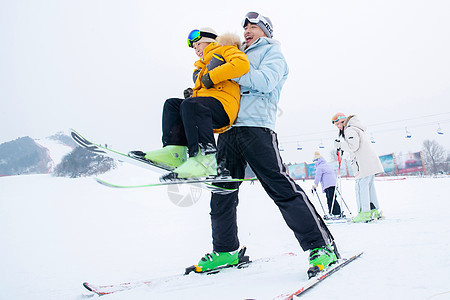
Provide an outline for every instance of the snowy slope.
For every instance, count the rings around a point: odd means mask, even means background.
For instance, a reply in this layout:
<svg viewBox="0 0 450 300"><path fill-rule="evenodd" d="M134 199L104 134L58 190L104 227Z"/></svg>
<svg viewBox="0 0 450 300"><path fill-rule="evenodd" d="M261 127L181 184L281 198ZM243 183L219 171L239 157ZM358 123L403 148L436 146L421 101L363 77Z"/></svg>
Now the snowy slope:
<svg viewBox="0 0 450 300"><path fill-rule="evenodd" d="M179 191L168 191L166 187L129 190L120 190L103 187L90 178L73 179L57 178L47 175L0 177L0 299L91 299L90 293L81 286L84 281L100 284L150 279L183 272L184 268L197 262L200 257L211 250L209 211L209 196L207 192L195 190L197 203L183 207L173 203L173 196L192 192L189 187L181 187ZM366 252L360 259L334 275L306 294L303 299L446 299L450 296L450 254L450 222L446 215L450 185L450 178L409 178L405 180L376 182L380 201L387 220L369 224L341 224L330 227L344 257L362 250ZM266 195L259 183L243 183L238 214L241 243L249 247L247 252L253 259L292 251L299 255L281 261L276 265L270 264L208 276L194 275L183 278L177 282L142 288L101 297L101 299L271 299L280 294L298 289L298 284L306 279L307 253L303 253L272 201ZM343 195L350 208L355 211L354 180L342 180ZM134 170L122 166L114 172L122 172L123 177L132 176ZM298 182L309 193L312 182Z"/></svg>
<svg viewBox="0 0 450 300"><path fill-rule="evenodd" d="M35 139L35 142L40 146L46 149L47 150L47 154L51 160L49 168L49 172L52 172L57 165L61 162L64 156L70 153L73 149L73 147L67 145L62 143L62 142L46 137L48 138L39 139Z"/></svg>

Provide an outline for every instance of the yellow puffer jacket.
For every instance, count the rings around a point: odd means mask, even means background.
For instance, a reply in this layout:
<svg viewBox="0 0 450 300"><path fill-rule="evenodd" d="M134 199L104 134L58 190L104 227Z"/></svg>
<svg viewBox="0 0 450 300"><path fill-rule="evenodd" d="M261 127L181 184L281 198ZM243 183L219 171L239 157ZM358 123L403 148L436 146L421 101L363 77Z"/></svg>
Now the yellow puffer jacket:
<svg viewBox="0 0 450 300"><path fill-rule="evenodd" d="M249 71L250 65L246 54L239 50L240 42L239 37L234 34L226 34L217 38L218 42L209 44L204 50L203 59L196 61L195 64L194 79L195 85L193 89L193 97L213 97L221 102L230 120L230 124L224 127L218 129L214 129L214 133L221 133L227 130L234 122L238 114L240 98L240 88L238 84L230 79L241 77ZM209 73L211 81L215 84L212 88L206 89L201 81L201 77L207 73Z"/></svg>

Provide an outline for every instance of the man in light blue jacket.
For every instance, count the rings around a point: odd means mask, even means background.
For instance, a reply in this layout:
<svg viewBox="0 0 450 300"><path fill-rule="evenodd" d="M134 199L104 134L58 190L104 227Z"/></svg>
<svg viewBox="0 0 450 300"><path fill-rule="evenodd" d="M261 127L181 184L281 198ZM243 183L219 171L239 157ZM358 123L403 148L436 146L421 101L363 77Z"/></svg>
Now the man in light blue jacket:
<svg viewBox="0 0 450 300"><path fill-rule="evenodd" d="M304 192L287 174L279 152L277 137L274 131L280 93L288 74L288 67L278 42L272 39L273 27L270 19L254 12L249 12L243 20L245 42L242 49L248 56L250 63L250 72L235 80L241 87L241 96L240 109L235 123L231 129L219 135L217 151L217 161L222 168L227 169L233 178L244 178L246 165L249 164L269 196L274 200L287 224L293 232L303 250L310 250L310 263L309 276L315 276L318 270L325 268L336 261L339 255L330 232ZM219 267L235 265L239 263L239 247L238 230L236 214L238 202L238 191L227 194L212 194L211 203L211 216L213 243L213 252L208 254L199 261L197 271L202 272ZM235 189L239 187L239 183L221 183L223 187Z"/></svg>

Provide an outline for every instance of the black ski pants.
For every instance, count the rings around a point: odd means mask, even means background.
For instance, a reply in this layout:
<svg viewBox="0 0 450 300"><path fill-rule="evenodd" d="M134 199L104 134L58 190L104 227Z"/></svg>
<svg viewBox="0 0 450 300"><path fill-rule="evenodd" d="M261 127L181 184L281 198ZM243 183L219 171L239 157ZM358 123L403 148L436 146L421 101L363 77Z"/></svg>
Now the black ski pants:
<svg viewBox="0 0 450 300"><path fill-rule="evenodd" d="M217 158L219 165L228 169L234 178L244 178L246 165L249 164L267 193L273 200L278 207L285 221L294 234L303 250L307 250L330 244L333 238L330 232L302 189L287 175L286 168L282 162L278 147L276 133L269 129L257 127L234 127L224 133L220 134L218 139ZM214 251L221 252L229 252L239 249L238 228L236 214L238 202L238 191L225 195L212 193L211 204L211 215L213 246ZM218 185L230 188L238 188L241 183L223 183ZM256 213L258 208L254 207Z"/></svg>
<svg viewBox="0 0 450 300"><path fill-rule="evenodd" d="M189 156L192 157L198 153L199 147L205 154L216 153L216 143L214 137L213 129L221 128L229 124L230 120L220 101L212 97L192 97L187 99L171 98L166 100L163 109L162 125L163 133L162 138L163 146L172 145L176 145L187 146L189 150Z"/></svg>
<svg viewBox="0 0 450 300"><path fill-rule="evenodd" d="M336 215L340 215L341 213L341 209L339 204L337 201L335 193L335 186L330 186L332 187L329 187L324 190L326 195L327 199L328 210L330 214ZM334 200L333 202L333 198L334 196ZM333 203L334 201L334 205Z"/></svg>

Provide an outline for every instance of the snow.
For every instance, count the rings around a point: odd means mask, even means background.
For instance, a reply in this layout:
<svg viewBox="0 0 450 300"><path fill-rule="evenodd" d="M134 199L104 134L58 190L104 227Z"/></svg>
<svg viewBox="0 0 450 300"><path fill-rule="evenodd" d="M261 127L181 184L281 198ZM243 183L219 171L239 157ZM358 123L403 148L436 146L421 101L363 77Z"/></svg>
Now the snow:
<svg viewBox="0 0 450 300"><path fill-rule="evenodd" d="M198 262L201 256L211 251L211 233L209 217L209 193L189 186L132 189L113 189L99 185L91 178L57 178L50 175L23 175L0 178L0 299L87 299L98 298L82 287L82 283L105 284L144 280L181 273L189 266ZM386 219L368 224L336 224L330 226L342 255L347 257L364 250L363 256L335 274L304 295L304 299L434 299L450 299L450 238L450 222L446 215L450 185L450 178L408 178L401 180L378 180L375 185ZM250 184L242 183L238 213L241 244L248 247L247 253L253 259L291 252L298 254L292 257L281 257L275 262L251 266L241 270L229 270L220 274L207 276L195 274L152 287L142 287L102 297L103 299L272 299L281 294L296 291L306 278L307 253L302 252L292 233L285 224L277 208L258 183ZM354 181L350 179L341 181L343 196L351 211L355 213ZM135 176L133 168L120 164L114 175L115 181ZM310 191L312 181L298 181L299 185L305 189L320 213L321 209ZM176 198L193 192L191 205L176 205Z"/></svg>

